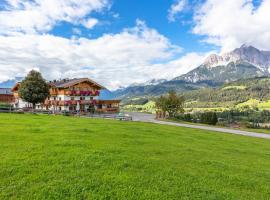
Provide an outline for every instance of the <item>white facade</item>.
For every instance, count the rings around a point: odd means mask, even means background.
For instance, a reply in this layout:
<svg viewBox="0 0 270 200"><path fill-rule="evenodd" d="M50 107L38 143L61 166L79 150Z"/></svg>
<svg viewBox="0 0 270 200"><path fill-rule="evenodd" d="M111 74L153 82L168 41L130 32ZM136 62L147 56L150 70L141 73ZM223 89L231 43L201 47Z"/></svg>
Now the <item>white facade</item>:
<svg viewBox="0 0 270 200"><path fill-rule="evenodd" d="M62 95L58 95L56 96L52 96L48 99L50 100L53 101L66 101L75 100L73 101L86 100L88 101L93 100L98 100L99 98L99 96L72 96ZM28 108L32 108L32 104L24 101L20 98L19 99L18 98L14 104L14 107L18 109ZM70 106L68 105L52 105L47 108L51 111L70 111ZM38 103L36 106L36 109L41 109L46 110L46 107L41 107L40 103L39 105ZM85 109L89 109L89 105L85 105Z"/></svg>
<svg viewBox="0 0 270 200"><path fill-rule="evenodd" d="M73 100L75 101L84 100L88 101L93 100L98 100L99 98L99 96L73 96L61 95L57 95L55 96L51 96L50 99L52 101L68 101ZM51 105L48 109L52 111L70 111L70 106L68 105L61 106L57 105ZM84 105L84 109L87 110L89 109L89 105ZM76 105L72 105L75 107L76 107Z"/></svg>
<svg viewBox="0 0 270 200"><path fill-rule="evenodd" d="M32 104L24 101L20 98L16 100L14 104L14 107L18 109L27 108L31 108L32 106Z"/></svg>

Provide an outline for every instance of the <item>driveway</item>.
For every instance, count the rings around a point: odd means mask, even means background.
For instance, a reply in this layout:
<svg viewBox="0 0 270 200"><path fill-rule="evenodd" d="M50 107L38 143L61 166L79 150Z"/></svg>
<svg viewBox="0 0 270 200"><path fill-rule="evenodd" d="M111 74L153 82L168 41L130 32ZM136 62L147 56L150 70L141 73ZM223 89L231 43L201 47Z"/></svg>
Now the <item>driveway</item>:
<svg viewBox="0 0 270 200"><path fill-rule="evenodd" d="M222 128L210 126L206 126L181 123L175 122L171 122L155 120L155 115L151 114L139 113L132 112L128 112L129 115L132 116L133 120L134 121L149 122L159 124L170 125L184 127L189 128L193 128L198 129L207 130L225 133L240 135L248 136L253 137L261 138L270 139L270 134L257 133L253 132L237 130L233 129Z"/></svg>

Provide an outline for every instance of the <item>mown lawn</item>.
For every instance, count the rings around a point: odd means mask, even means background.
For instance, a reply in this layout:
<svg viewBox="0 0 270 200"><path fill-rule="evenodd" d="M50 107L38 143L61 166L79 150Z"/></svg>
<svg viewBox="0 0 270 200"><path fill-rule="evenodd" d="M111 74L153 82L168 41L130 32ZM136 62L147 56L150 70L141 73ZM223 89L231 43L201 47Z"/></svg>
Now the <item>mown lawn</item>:
<svg viewBox="0 0 270 200"><path fill-rule="evenodd" d="M237 199L270 199L270 140L231 135L192 129L146 123L124 122L105 120L87 119L57 116L21 115L0 114L0 199L125 199Z"/></svg>

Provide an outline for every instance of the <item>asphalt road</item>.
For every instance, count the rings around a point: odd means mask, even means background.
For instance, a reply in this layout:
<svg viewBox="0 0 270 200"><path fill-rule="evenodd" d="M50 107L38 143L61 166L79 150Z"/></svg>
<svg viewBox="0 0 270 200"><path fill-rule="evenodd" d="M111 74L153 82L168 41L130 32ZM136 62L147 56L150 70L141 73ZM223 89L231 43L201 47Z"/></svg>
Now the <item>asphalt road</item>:
<svg viewBox="0 0 270 200"><path fill-rule="evenodd" d="M191 128L206 130L214 131L224 133L240 135L253 137L260 138L270 139L270 134L257 133L253 132L245 131L238 130L225 128L221 128L210 126L203 126L199 125L187 124L175 122L171 122L155 120L155 116L151 114L139 113L132 113L130 112L126 114L130 114L128 115L132 116L134 122L135 121L148 122L160 124L177 126Z"/></svg>

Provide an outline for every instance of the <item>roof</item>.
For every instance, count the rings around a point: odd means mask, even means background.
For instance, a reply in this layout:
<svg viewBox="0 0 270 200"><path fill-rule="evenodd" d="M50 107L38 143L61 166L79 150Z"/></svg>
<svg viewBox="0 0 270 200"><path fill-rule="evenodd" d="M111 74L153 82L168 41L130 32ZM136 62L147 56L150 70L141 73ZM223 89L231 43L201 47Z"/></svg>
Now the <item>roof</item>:
<svg viewBox="0 0 270 200"><path fill-rule="evenodd" d="M12 94L11 88L0 88L0 94Z"/></svg>
<svg viewBox="0 0 270 200"><path fill-rule="evenodd" d="M17 82L13 87L12 89L11 87L11 91L14 92L18 90L20 85L20 82Z"/></svg>
<svg viewBox="0 0 270 200"><path fill-rule="evenodd" d="M90 84L99 88L100 89L106 89L105 87L88 78L77 78L73 79L65 79L58 81L50 82L51 85L56 87L59 88L67 88L75 85L79 83L86 82L90 83Z"/></svg>

